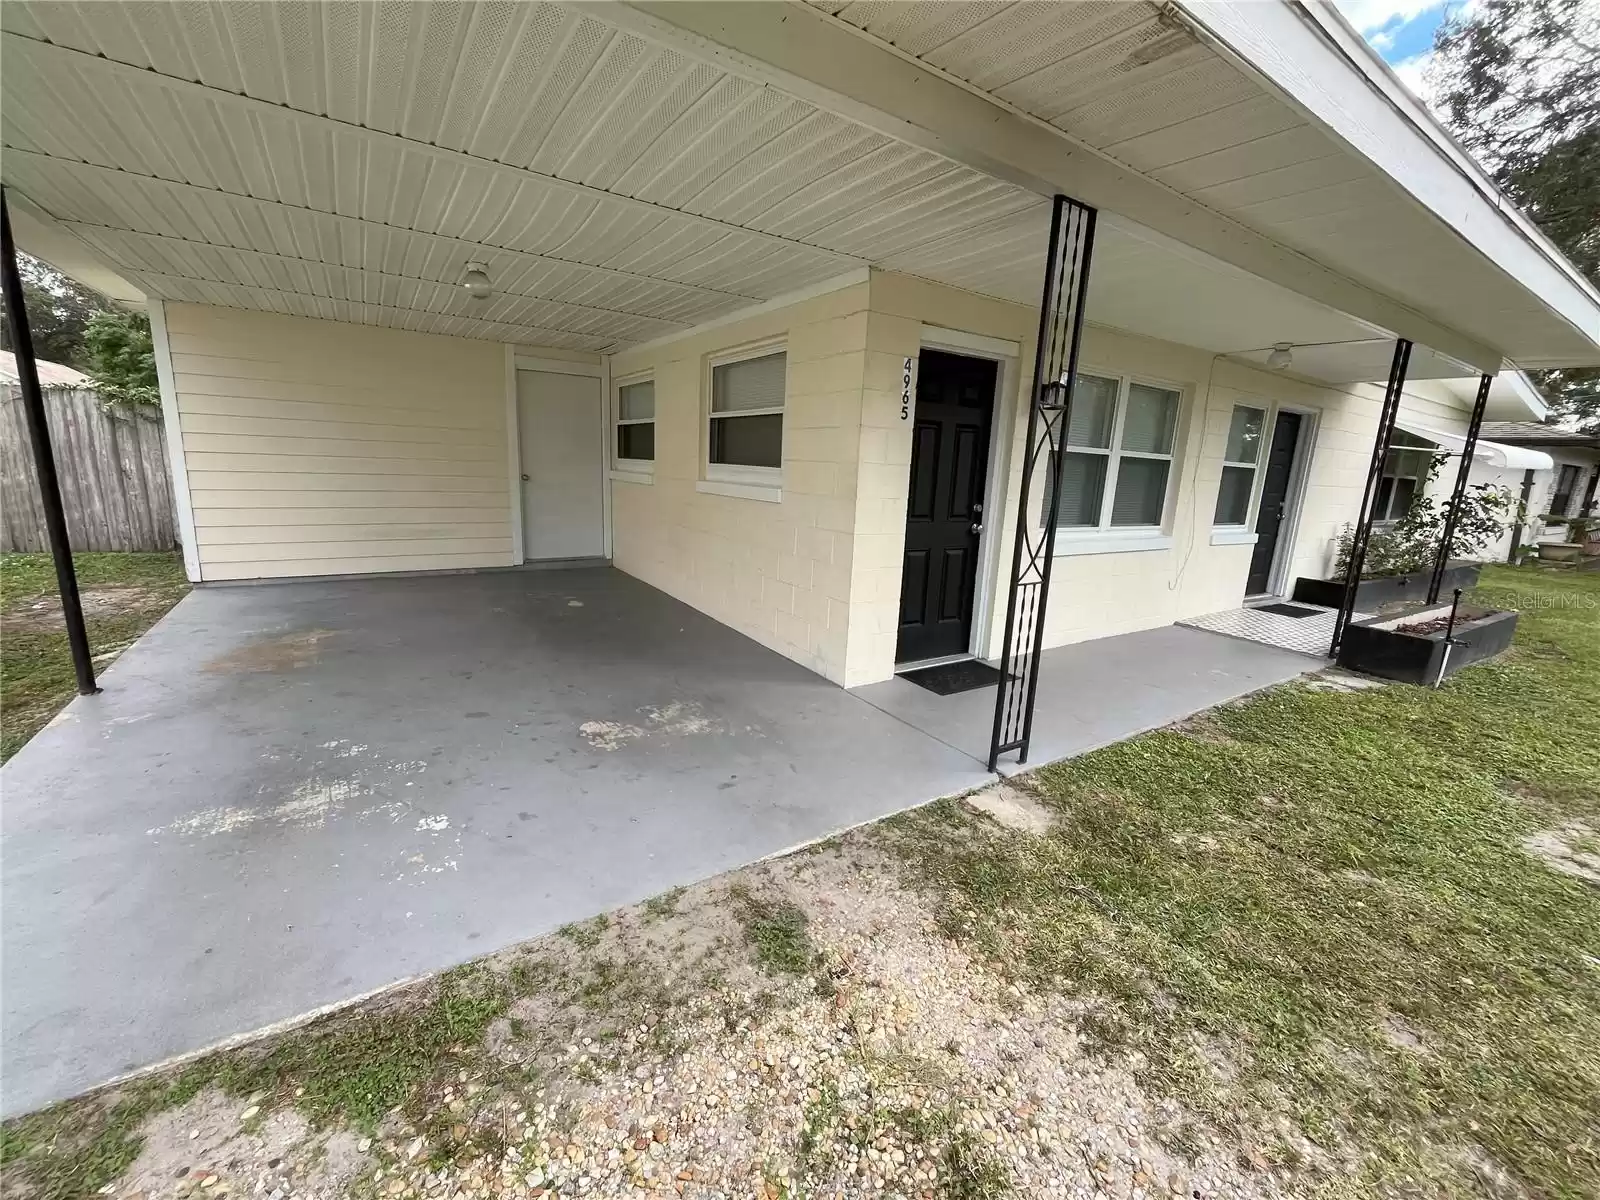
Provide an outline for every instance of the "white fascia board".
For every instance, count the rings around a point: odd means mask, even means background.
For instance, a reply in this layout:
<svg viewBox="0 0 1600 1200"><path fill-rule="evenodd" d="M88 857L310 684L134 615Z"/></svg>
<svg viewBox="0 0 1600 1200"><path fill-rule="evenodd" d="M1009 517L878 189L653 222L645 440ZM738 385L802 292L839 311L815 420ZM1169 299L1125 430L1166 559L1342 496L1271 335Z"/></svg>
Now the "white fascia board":
<svg viewBox="0 0 1600 1200"><path fill-rule="evenodd" d="M1397 190L1452 229L1461 239L1594 344L1600 362L1600 293L1494 185L1471 158L1379 59L1358 32L1325 0L1276 0L1244 4L1233 0L1178 0L1183 12L1213 46L1292 105L1306 119L1352 148L1395 183Z"/></svg>
<svg viewBox="0 0 1600 1200"><path fill-rule="evenodd" d="M1262 278L1483 370L1500 370L1503 353L1222 214L1072 138L1044 122L919 61L874 36L800 3L719 3L714 0L599 0L575 6L583 13L764 86L770 86L890 136L1046 196L1062 193L1110 213L1118 213Z"/></svg>
<svg viewBox="0 0 1600 1200"><path fill-rule="evenodd" d="M130 307L143 307L146 298L143 292L109 267L72 231L24 195L8 185L7 198L18 247L78 282L117 303Z"/></svg>

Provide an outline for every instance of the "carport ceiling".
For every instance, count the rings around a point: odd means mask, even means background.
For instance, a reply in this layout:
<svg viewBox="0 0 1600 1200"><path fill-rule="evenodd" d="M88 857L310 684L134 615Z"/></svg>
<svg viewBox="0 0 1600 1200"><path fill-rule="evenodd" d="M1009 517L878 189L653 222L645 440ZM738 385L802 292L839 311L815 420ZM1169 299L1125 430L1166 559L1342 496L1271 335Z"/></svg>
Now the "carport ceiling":
<svg viewBox="0 0 1600 1200"><path fill-rule="evenodd" d="M328 3L110 5L12 1L0 7L5 36L0 88L5 182L150 296L585 350L612 351L874 264L1027 304L1036 302L1049 210L1041 196L569 9L550 4ZM1332 342L1371 339L1374 329L1128 222L1107 221L1090 300L1094 320L1221 352L1280 342ZM1114 52L1162 34L1153 5L1113 6ZM486 263L496 292L474 303L458 285L467 261Z"/></svg>

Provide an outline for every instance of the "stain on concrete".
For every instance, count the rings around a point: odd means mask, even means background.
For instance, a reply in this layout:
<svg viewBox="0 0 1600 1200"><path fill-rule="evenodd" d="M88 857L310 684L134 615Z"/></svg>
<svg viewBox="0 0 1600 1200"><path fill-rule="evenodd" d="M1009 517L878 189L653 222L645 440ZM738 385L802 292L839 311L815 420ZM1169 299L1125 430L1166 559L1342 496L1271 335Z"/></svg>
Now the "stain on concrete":
<svg viewBox="0 0 1600 1200"><path fill-rule="evenodd" d="M699 736L726 733L726 724L720 720L706 715L700 705L694 702L674 701L664 706L647 706L638 710L645 715L653 731L672 736Z"/></svg>
<svg viewBox="0 0 1600 1200"><path fill-rule="evenodd" d="M313 629L266 638L250 643L209 661L202 667L206 672L217 674L256 673L276 673L303 668L320 660L321 643L337 635L337 630Z"/></svg>
<svg viewBox="0 0 1600 1200"><path fill-rule="evenodd" d="M172 835L193 838L217 836L261 824L292 825L315 828L322 826L351 800L369 794L371 789L353 780L343 779L326 780L315 777L298 785L289 797L278 804L262 808L248 808L237 806L218 806L197 810L168 825L147 830L150 836Z"/></svg>
<svg viewBox="0 0 1600 1200"><path fill-rule="evenodd" d="M586 721L579 725L579 732L593 748L608 752L616 751L629 741L647 736L646 731L640 727L611 721Z"/></svg>

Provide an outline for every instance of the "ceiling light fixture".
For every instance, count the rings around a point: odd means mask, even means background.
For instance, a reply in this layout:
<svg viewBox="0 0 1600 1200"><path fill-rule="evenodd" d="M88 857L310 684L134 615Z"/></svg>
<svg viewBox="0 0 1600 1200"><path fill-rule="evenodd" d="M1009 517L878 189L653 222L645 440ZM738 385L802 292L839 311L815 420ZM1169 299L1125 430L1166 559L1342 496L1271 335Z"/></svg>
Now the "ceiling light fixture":
<svg viewBox="0 0 1600 1200"><path fill-rule="evenodd" d="M489 298L492 292L491 284L485 265L475 262L468 262L462 281L462 285L474 300L483 300Z"/></svg>
<svg viewBox="0 0 1600 1200"><path fill-rule="evenodd" d="M1266 359L1266 365L1270 368L1276 370L1283 370L1288 368L1293 361L1292 350L1292 343L1282 342L1275 344Z"/></svg>

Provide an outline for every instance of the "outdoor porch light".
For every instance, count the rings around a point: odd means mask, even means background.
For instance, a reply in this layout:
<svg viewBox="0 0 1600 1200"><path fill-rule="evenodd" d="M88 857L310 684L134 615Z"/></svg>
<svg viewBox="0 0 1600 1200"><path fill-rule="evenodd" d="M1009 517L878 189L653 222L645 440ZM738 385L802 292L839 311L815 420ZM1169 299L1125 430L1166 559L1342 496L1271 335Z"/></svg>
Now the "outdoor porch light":
<svg viewBox="0 0 1600 1200"><path fill-rule="evenodd" d="M1292 343L1282 342L1275 344L1266 359L1266 365L1270 368L1276 370L1288 369L1292 362Z"/></svg>
<svg viewBox="0 0 1600 1200"><path fill-rule="evenodd" d="M491 296L491 283L484 264L469 261L466 265L466 272L461 283L474 300L483 300Z"/></svg>

